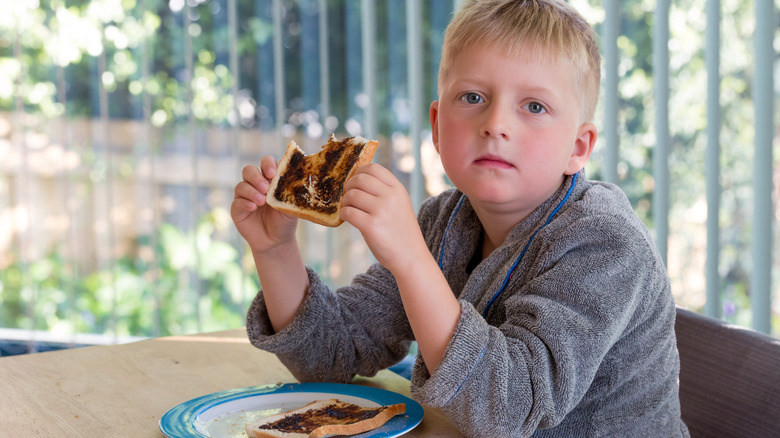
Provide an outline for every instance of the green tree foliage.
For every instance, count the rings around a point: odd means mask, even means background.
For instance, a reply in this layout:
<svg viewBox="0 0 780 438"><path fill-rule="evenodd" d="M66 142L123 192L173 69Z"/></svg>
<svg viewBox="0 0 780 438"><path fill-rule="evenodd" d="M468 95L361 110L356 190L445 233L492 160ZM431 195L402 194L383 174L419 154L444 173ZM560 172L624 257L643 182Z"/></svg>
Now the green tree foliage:
<svg viewBox="0 0 780 438"><path fill-rule="evenodd" d="M119 259L109 268L90 273L82 273L55 248L46 256L27 265L15 263L0 269L0 326L47 330L65 334L80 333L111 333L117 336L157 336L240 327L244 324L245 303L260 289L255 276L247 275L253 268L232 245L218 239L218 228L226 226L224 211L215 211L203 217L194 233L183 232L171 224L165 223L152 235L138 237L141 244L153 239L156 243L154 252L147 254L129 254Z"/></svg>

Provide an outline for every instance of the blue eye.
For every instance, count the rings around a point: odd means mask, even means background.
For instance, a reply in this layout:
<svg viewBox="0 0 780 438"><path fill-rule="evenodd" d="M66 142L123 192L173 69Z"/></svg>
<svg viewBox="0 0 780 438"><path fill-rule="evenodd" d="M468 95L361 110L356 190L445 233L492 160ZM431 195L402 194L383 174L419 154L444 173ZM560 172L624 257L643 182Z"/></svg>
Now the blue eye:
<svg viewBox="0 0 780 438"><path fill-rule="evenodd" d="M543 105L537 102L532 102L527 105L529 111L534 114L540 114L546 111Z"/></svg>
<svg viewBox="0 0 780 438"><path fill-rule="evenodd" d="M470 104L474 104L481 103L483 100L481 96L479 94L475 93L464 93L466 94L462 95L460 99L464 102Z"/></svg>

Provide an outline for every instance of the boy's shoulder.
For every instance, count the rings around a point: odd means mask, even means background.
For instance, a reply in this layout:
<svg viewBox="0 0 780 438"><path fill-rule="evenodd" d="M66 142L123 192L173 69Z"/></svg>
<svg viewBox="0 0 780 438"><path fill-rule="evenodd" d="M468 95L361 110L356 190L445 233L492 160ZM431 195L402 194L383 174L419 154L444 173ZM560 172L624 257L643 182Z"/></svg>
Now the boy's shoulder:
<svg viewBox="0 0 780 438"><path fill-rule="evenodd" d="M598 181L591 181L588 189L584 195L585 205L591 209L614 215L626 216L641 222L635 208L621 187L613 183Z"/></svg>
<svg viewBox="0 0 780 438"><path fill-rule="evenodd" d="M432 242L441 238L441 234L444 233L451 220L457 216L457 221L459 224L463 221L470 223L478 219L471 208L468 200L465 195L457 189L453 188L426 199L419 208L418 215L418 221L421 229L426 239Z"/></svg>
<svg viewBox="0 0 780 438"><path fill-rule="evenodd" d="M659 290L666 288L664 263L658 251L656 243L648 228L635 212L628 198L619 186L611 183L583 180L572 195L573 201L556 216L541 232L542 240L539 245L546 249L538 255L543 259L542 265L556 265L562 257L574 256L587 265L596 263L616 269L626 269L631 271L631 275L640 275L640 272L646 273L659 280ZM620 259L619 266L613 263Z"/></svg>
<svg viewBox="0 0 780 438"><path fill-rule="evenodd" d="M618 185L608 182L593 180L584 180L577 197L578 201L577 205L581 208L588 211L599 212L606 214L624 214L629 213L634 214L634 211L626 194Z"/></svg>
<svg viewBox="0 0 780 438"><path fill-rule="evenodd" d="M443 217L449 218L454 210L459 208L463 203L467 201L464 195L457 189L451 188L437 195L425 199L419 209L419 217L429 219L439 219Z"/></svg>
<svg viewBox="0 0 780 438"><path fill-rule="evenodd" d="M652 244L652 238L647 227L638 216L627 196L620 187L612 183L593 180L585 180L576 194L575 201L563 216L568 216L568 221L585 221L589 224L589 228L593 230L599 229L607 234L618 234L626 236L640 237Z"/></svg>

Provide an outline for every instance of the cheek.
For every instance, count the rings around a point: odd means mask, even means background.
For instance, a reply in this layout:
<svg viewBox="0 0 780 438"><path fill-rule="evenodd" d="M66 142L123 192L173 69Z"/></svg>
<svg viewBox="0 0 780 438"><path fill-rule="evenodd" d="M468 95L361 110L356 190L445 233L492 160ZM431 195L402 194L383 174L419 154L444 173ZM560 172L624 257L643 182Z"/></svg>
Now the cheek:
<svg viewBox="0 0 780 438"><path fill-rule="evenodd" d="M452 155L453 151L457 150L459 146L458 143L458 139L460 135L459 130L456 124L448 123L446 121L440 120L438 127L438 143L437 147L440 155L445 156Z"/></svg>
<svg viewBox="0 0 780 438"><path fill-rule="evenodd" d="M462 174L466 161L464 158L462 153L450 143L444 144L440 143L439 151L441 164L445 172L450 179L458 180L458 175Z"/></svg>
<svg viewBox="0 0 780 438"><path fill-rule="evenodd" d="M556 162L568 157L571 153L571 149L573 146L573 141L569 140L569 136L565 135L559 130L557 131L550 131L536 135L534 142L534 154L539 159L544 159L549 162Z"/></svg>
<svg viewBox="0 0 780 438"><path fill-rule="evenodd" d="M439 130L439 146L438 144L439 153L443 158L443 160L456 161L455 158L462 158L466 151L464 150L465 146L464 137L463 133L454 127L451 129Z"/></svg>
<svg viewBox="0 0 780 438"><path fill-rule="evenodd" d="M467 125L470 118L466 118L464 119L462 115L458 114L454 111L443 114L440 113L440 117L438 121L441 129L440 134L455 132L459 131L463 131L467 129Z"/></svg>

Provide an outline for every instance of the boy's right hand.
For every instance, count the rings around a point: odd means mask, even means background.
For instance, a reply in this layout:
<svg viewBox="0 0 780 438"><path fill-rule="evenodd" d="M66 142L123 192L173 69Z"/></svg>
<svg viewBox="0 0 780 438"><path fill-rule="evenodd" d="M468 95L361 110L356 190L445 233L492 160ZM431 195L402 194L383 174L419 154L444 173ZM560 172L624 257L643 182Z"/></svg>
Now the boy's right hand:
<svg viewBox="0 0 780 438"><path fill-rule="evenodd" d="M276 173L276 160L271 156L263 156L260 161L260 168L251 165L245 166L242 170L242 181L237 184L234 191L234 199L231 205L231 217L238 231L247 242L254 253L264 253L284 244L291 243L295 244L295 234L297 222L297 218L280 212L267 205L266 198L271 180Z"/></svg>

